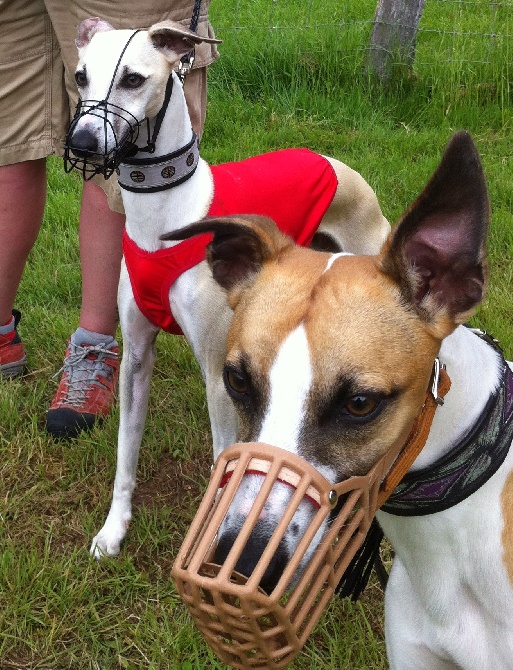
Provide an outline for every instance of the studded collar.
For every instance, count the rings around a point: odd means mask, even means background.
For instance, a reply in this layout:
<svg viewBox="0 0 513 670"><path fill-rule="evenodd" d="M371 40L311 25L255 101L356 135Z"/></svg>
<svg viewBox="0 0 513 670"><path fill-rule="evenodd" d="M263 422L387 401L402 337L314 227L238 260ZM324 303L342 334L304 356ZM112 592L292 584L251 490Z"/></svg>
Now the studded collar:
<svg viewBox="0 0 513 670"><path fill-rule="evenodd" d="M121 188L132 192L153 193L171 188L184 182L193 175L197 167L199 159L199 149L197 135L192 131L192 139L182 148L174 152L161 156L151 156L144 158L135 157L127 159L119 165L117 170L118 182Z"/></svg>

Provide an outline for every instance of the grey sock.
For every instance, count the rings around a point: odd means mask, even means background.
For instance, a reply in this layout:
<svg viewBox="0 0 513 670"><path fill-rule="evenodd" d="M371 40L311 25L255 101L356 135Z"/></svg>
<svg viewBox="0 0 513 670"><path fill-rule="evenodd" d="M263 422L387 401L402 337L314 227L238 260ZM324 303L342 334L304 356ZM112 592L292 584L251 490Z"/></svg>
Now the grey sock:
<svg viewBox="0 0 513 670"><path fill-rule="evenodd" d="M103 344L108 348L111 346L118 346L113 336L98 333L79 327L71 337L71 341L76 345L81 346L85 344L92 345L98 345Z"/></svg>
<svg viewBox="0 0 513 670"><path fill-rule="evenodd" d="M13 316L10 321L5 325L4 326L0 326L0 335L6 335L12 332L15 328L15 320Z"/></svg>

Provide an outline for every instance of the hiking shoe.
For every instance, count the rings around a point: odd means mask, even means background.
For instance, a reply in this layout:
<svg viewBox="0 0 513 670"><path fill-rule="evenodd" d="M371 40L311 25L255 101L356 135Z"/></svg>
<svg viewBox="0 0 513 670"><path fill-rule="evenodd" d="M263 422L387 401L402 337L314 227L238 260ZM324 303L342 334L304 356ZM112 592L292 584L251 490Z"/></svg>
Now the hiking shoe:
<svg viewBox="0 0 513 670"><path fill-rule="evenodd" d="M13 327L11 331L5 334L0 334L0 372L2 377L13 377L23 373L26 363L26 352L21 339L17 331L17 327L21 318L21 313L16 310L12 310L13 320Z"/></svg>
<svg viewBox="0 0 513 670"><path fill-rule="evenodd" d="M62 368L55 375L62 374L57 392L47 413L46 426L49 433L58 438L72 438L77 436L80 431L91 429L97 420L102 420L110 411L114 405L119 371L119 351L117 342L111 337L105 339L110 341L94 344L89 344L80 340L76 333L70 340Z"/></svg>

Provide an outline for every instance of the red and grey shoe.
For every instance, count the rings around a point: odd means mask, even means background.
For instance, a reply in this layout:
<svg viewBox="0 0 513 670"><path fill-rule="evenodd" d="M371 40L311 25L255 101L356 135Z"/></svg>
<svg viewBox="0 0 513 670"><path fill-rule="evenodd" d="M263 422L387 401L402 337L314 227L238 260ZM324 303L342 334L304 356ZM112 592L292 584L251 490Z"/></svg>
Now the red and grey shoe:
<svg viewBox="0 0 513 670"><path fill-rule="evenodd" d="M85 343L75 343L73 336L69 342L63 366L57 374L62 374L57 392L47 413L46 426L49 433L58 438L72 438L77 436L80 431L91 429L97 420L101 420L107 416L115 404L119 369L119 349L116 341L93 345Z"/></svg>
<svg viewBox="0 0 513 670"><path fill-rule="evenodd" d="M18 333L17 328L21 318L21 313L17 310L12 310L13 328L8 334L0 334L0 372L2 377L12 377L23 374L26 364L26 352L22 341Z"/></svg>

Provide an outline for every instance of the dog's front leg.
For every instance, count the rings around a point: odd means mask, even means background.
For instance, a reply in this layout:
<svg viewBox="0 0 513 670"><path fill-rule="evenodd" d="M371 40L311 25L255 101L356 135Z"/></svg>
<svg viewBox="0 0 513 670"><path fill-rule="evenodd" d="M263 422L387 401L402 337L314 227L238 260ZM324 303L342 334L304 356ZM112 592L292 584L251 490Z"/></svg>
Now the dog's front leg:
<svg viewBox="0 0 513 670"><path fill-rule="evenodd" d="M118 435L117 462L111 507L103 527L93 540L90 553L98 558L104 555L114 556L119 553L121 544L124 539L131 519L132 509L131 501L136 482L136 470L147 410L151 378L155 357L155 340L158 330L141 313L135 304L125 268L123 267L118 299L123 340L123 354L120 371L120 421Z"/></svg>

